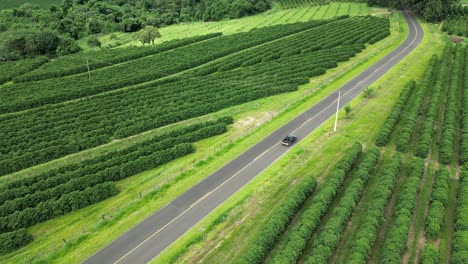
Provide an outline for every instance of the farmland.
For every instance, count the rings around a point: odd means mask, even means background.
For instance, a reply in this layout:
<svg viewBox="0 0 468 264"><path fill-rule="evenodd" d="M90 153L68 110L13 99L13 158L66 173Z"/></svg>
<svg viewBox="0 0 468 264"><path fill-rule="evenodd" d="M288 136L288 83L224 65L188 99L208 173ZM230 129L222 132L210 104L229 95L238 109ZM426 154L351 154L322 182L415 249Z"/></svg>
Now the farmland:
<svg viewBox="0 0 468 264"><path fill-rule="evenodd" d="M0 142L0 237L0 260L10 263L80 262L244 151L296 115L320 100L403 41L406 31L400 13L381 16L355 16L372 12L365 4L334 2L328 5L315 5L308 1L289 1L289 8L238 20L194 24L193 31L188 32L189 24L178 25L156 46L109 49L94 53L81 53L49 60L42 58L11 67L5 64L4 85L0 86L0 132L4 136ZM375 94L353 100L351 115L340 112L338 133L331 133L332 122L328 121L275 164L231 198L156 259L154 263L175 263L187 261L241 263L311 263L416 262L425 261L464 263L466 172L463 168L468 141L465 137L467 99L466 94L468 50L462 45L442 44L434 26L424 25L427 35L423 46L371 88ZM83 60L91 66L90 70L83 66Z"/></svg>

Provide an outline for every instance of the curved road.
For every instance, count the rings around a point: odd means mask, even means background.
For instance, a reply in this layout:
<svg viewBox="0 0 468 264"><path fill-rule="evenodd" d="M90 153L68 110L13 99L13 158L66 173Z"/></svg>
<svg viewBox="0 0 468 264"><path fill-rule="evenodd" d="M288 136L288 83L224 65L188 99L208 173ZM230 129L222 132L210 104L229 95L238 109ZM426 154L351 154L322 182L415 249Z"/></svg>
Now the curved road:
<svg viewBox="0 0 468 264"><path fill-rule="evenodd" d="M280 145L279 141L287 134L292 132L298 136L299 140L305 137L333 115L336 111L338 90L336 92L325 98L242 154L161 209L85 261L86 264L127 263L136 264L149 262L232 195L285 154L290 148ZM341 93L340 106L345 105L361 93L363 89L377 80L417 47L423 36L423 30L412 14L404 12L405 18L409 28L409 35L403 44L339 89Z"/></svg>

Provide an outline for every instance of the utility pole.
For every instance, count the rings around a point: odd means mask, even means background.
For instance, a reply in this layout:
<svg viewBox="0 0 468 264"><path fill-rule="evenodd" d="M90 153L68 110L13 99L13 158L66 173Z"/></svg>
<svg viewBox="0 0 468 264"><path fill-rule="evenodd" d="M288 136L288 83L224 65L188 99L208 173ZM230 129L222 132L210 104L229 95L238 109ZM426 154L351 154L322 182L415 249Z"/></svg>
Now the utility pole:
<svg viewBox="0 0 468 264"><path fill-rule="evenodd" d="M334 127L334 132L336 132L337 127L338 115L340 100L340 95L341 91L339 91L337 103L336 115Z"/></svg>
<svg viewBox="0 0 468 264"><path fill-rule="evenodd" d="M88 72L88 79L90 82L91 77L89 64L88 59L86 56L86 61Z"/></svg>

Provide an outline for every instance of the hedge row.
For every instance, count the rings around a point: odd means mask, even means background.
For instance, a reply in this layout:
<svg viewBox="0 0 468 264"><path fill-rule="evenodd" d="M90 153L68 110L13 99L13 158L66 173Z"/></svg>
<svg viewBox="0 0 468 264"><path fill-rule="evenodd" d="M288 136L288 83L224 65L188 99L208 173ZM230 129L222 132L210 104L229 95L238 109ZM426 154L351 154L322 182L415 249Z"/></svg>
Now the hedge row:
<svg viewBox="0 0 468 264"><path fill-rule="evenodd" d="M249 244L245 253L237 260L234 262L248 264L261 263L266 255L279 239L286 228L294 216L314 190L316 185L315 179L307 175L306 178L301 181L297 187L295 187L280 206L272 215L270 219L262 226L261 230L257 233Z"/></svg>
<svg viewBox="0 0 468 264"><path fill-rule="evenodd" d="M382 255L382 260L380 263L388 264L392 263L401 263L403 254L406 250L407 246L407 240L412 218L413 211L417 202L417 197L420 187L420 182L421 178L424 173L424 160L419 158L410 161L410 175L404 186L403 190L399 193L397 202L396 202L393 216L395 219L392 226L390 227L385 239Z"/></svg>
<svg viewBox="0 0 468 264"><path fill-rule="evenodd" d="M90 80L87 73L59 78L27 83L19 83L6 87L0 91L0 113L6 113L29 109L85 97L125 87L159 79L175 73L193 68L236 52L316 26L325 24L330 21L315 21L296 25L286 25L279 27L272 27L259 29L254 32L246 32L214 38L205 41L183 46L176 49L133 60L94 71L92 71ZM209 46L209 52L206 51Z"/></svg>
<svg viewBox="0 0 468 264"><path fill-rule="evenodd" d="M439 161L444 164L448 164L452 162L454 158L455 146L455 134L458 128L458 122L457 118L459 106L458 102L460 97L458 92L463 78L464 58L464 50L461 45L457 45L456 47L454 60L452 66L450 79L450 83L445 104L445 114L439 150Z"/></svg>
<svg viewBox="0 0 468 264"><path fill-rule="evenodd" d="M445 210L445 206L447 205L449 192L449 180L450 174L447 168L442 168L436 173L436 177L434 181L433 186L430 205L428 211L425 224L425 231L428 238L433 240L437 238L439 234L444 220Z"/></svg>
<svg viewBox="0 0 468 264"><path fill-rule="evenodd" d="M421 255L419 263L422 264L435 264L439 263L439 253L437 249L434 245L430 244L426 244Z"/></svg>
<svg viewBox="0 0 468 264"><path fill-rule="evenodd" d="M437 74L431 93L425 114L425 119L421 127L420 131L420 136L419 141L416 148L415 155L424 159L428 154L432 142L434 127L434 122L438 117L441 94L444 91L443 87L446 83L447 77L452 59L452 49L448 44L445 48L437 70Z"/></svg>
<svg viewBox="0 0 468 264"><path fill-rule="evenodd" d="M3 255L14 251L30 243L33 239L33 237L29 234L25 228L21 228L12 232L4 233L0 234L0 255Z"/></svg>
<svg viewBox="0 0 468 264"><path fill-rule="evenodd" d="M327 211L333 200L336 196L346 177L354 166L360 156L362 149L361 144L355 143L348 151L347 149L345 156L339 161L334 170L333 169L320 187L316 195L313 196L309 207L304 210L297 220L292 229L287 236L287 243L276 256L273 256L274 263L295 263L302 254L307 244L320 222L321 218Z"/></svg>
<svg viewBox="0 0 468 264"><path fill-rule="evenodd" d="M0 132L3 136L0 142L0 175L6 174L110 142L115 138L125 137L213 112L229 107L276 94L297 90L298 85L308 83L310 77L324 73L326 68L335 67L338 61L352 57L362 49L362 44L354 44L281 58L231 70L193 78L182 77L165 84L143 86L100 95L70 104L57 105L34 109L25 113L0 117ZM382 23L382 18L358 18L336 21L344 24L362 20L357 24L368 25L368 20ZM320 27L325 34L333 22Z"/></svg>
<svg viewBox="0 0 468 264"><path fill-rule="evenodd" d="M0 217L0 233L10 232L22 228L26 228L31 226L77 210L99 202L117 194L118 190L114 183L110 182L105 182L81 191L76 191L66 194L55 200L50 200L40 203L35 208L28 208L22 211L17 211L5 217Z"/></svg>
<svg viewBox="0 0 468 264"><path fill-rule="evenodd" d="M344 195L337 206L333 210L331 218L327 222L325 228L319 237L312 242L312 254L306 259L305 263L328 263L338 246L344 231L353 212L362 196L365 187L369 178L373 172L380 156L380 148L375 148L370 150L365 154L361 163L358 167L355 176L356 177L344 191Z"/></svg>
<svg viewBox="0 0 468 264"><path fill-rule="evenodd" d="M462 170L460 184L458 193L455 224L455 232L453 236L452 245L451 264L464 264L468 263L468 170Z"/></svg>
<svg viewBox="0 0 468 264"><path fill-rule="evenodd" d="M372 247L377 238L379 227L383 222L385 209L388 201L392 195L397 176L399 175L401 163L401 155L396 154L385 167L381 176L377 175L376 177L379 177L379 184L376 188L372 196L372 205L364 212L365 218L357 231L357 234L352 244L352 253L346 263L365 263L371 252Z"/></svg>
<svg viewBox="0 0 468 264"><path fill-rule="evenodd" d="M417 119L420 115L424 99L429 90L429 88L432 83L433 76L436 70L435 66L437 58L436 57L432 57L427 68L426 69L415 93L413 100L409 106L402 119L402 128L397 136L395 143L397 150L401 152L407 152L409 143L415 129Z"/></svg>
<svg viewBox="0 0 468 264"><path fill-rule="evenodd" d="M37 58L29 59L25 59L18 61L4 62L0 62L0 84L13 80L17 76L19 76L28 72L32 71L50 60L46 57L39 57Z"/></svg>
<svg viewBox="0 0 468 264"><path fill-rule="evenodd" d="M227 129L226 125L232 122L232 118L228 117L219 119L215 121L203 122L193 125L172 130L144 141L133 144L126 148L115 151L90 159L72 164L34 176L12 181L7 184L4 188L0 189L0 212L4 211L4 207L11 207L11 204L19 202L17 198L21 197L28 200L37 202L39 193L47 191L48 195L43 196L48 197L54 193L59 195L72 186L82 186L81 184L71 185L71 180L78 182L82 181L81 177L87 177L108 178L102 176L114 172L113 178L119 175L120 179L157 166L194 151L193 147L189 144L203 139L224 133ZM135 170L122 170L126 166L136 161L140 166L135 166ZM55 192L49 189L59 186ZM176 147L181 144L186 144L186 146ZM10 205L4 204L10 201ZM90 180L87 184L91 184Z"/></svg>
<svg viewBox="0 0 468 264"><path fill-rule="evenodd" d="M405 107L410 96L416 85L415 81L411 79L405 86L400 94L398 100L394 106L393 106L392 110L382 126L376 138L375 144L380 147L387 145L391 135L393 132L396 125L400 118L404 108ZM435 54L431 60L437 60L437 57L434 58Z"/></svg>
<svg viewBox="0 0 468 264"><path fill-rule="evenodd" d="M170 40L154 46L132 47L102 50L95 52L82 52L56 58L48 63L43 65L39 68L29 73L14 79L15 82L28 82L60 77L75 74L87 72L89 63L90 70L95 70L104 67L156 54L198 42L221 36L223 33L210 33L210 34L180 39Z"/></svg>
<svg viewBox="0 0 468 264"><path fill-rule="evenodd" d="M465 55L463 75L464 76L463 83L462 107L461 109L462 113L461 128L461 136L460 159L460 163L464 163L468 162L468 65L468 45L465 49Z"/></svg>

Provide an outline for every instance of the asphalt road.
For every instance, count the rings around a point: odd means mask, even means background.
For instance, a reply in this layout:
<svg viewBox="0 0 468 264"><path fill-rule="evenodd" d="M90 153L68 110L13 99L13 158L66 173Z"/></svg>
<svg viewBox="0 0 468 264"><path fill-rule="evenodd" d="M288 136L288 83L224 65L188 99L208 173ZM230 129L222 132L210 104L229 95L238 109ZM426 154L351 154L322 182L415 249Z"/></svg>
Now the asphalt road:
<svg viewBox="0 0 468 264"><path fill-rule="evenodd" d="M232 195L285 154L292 147L286 147L279 144L280 140L289 133L293 133L298 136L299 140L307 136L335 113L337 105L338 91L325 98L242 154L161 209L85 261L86 264L127 263L136 264L149 262ZM339 89L341 93L340 108L345 105L361 93L363 89L373 83L411 52L422 40L423 32L413 15L405 13L405 18L409 27L409 35L403 44Z"/></svg>

